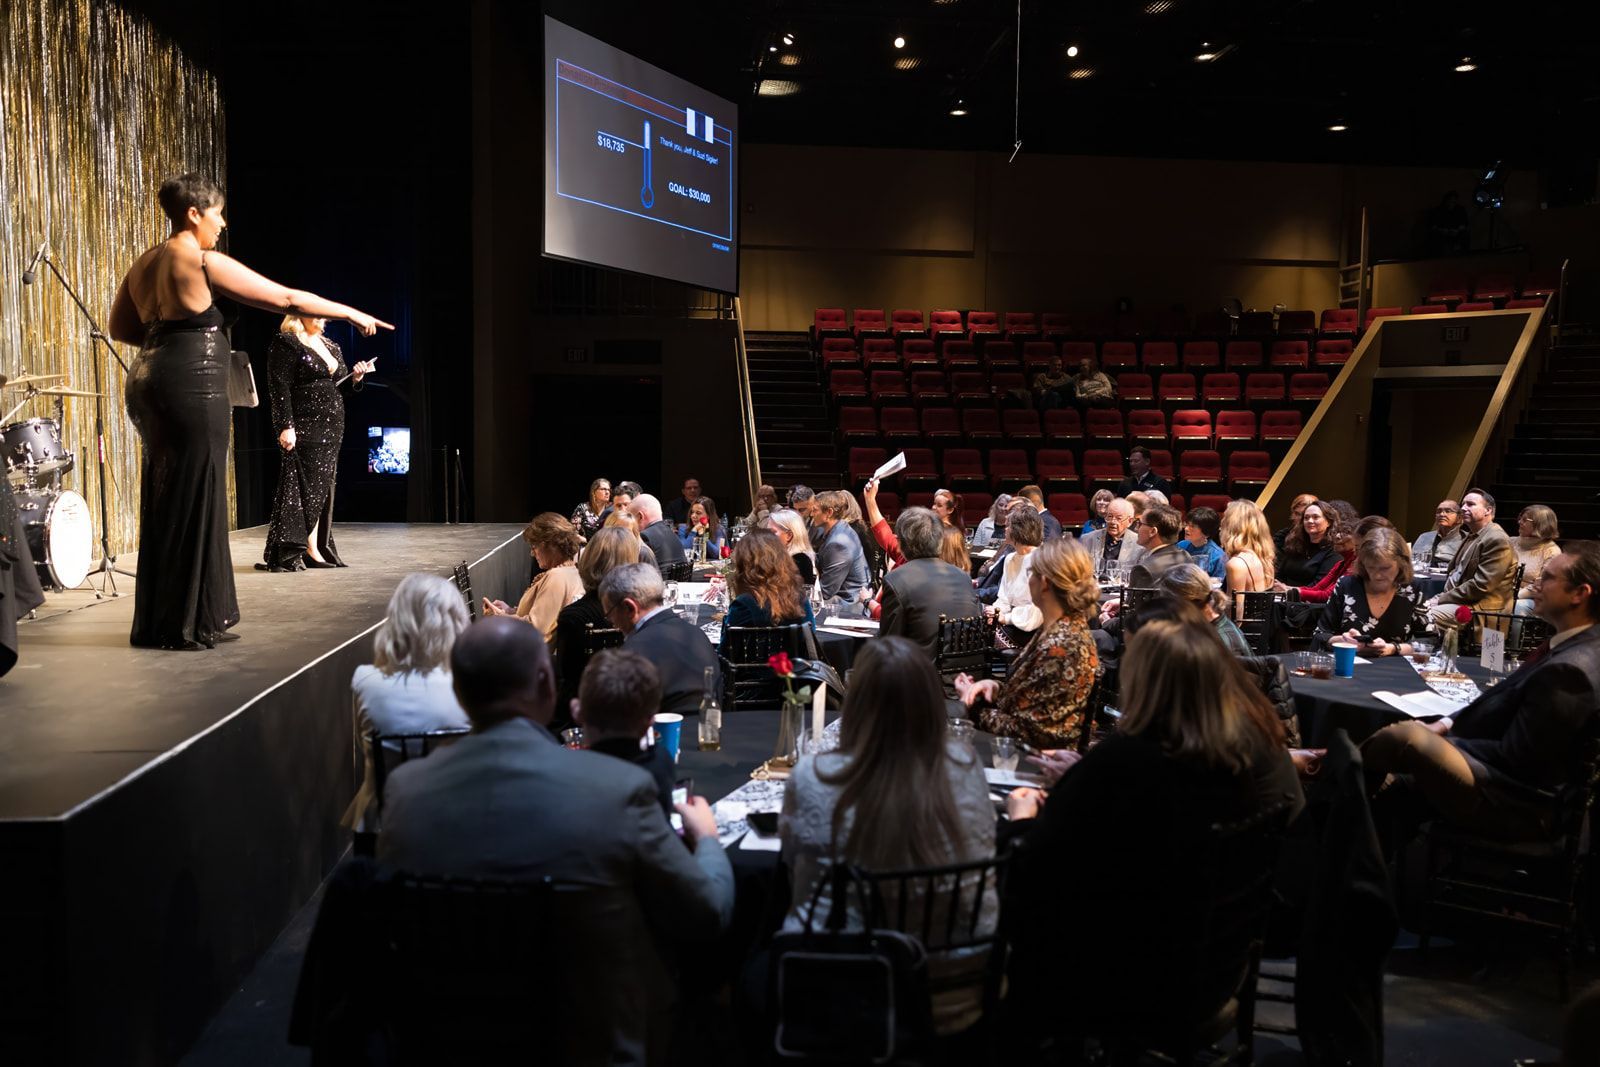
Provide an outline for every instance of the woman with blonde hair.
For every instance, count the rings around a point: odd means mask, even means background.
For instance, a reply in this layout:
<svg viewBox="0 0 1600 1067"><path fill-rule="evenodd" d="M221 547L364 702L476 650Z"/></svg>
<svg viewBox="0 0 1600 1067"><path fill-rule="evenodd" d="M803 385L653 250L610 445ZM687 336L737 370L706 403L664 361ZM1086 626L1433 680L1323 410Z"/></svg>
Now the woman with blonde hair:
<svg viewBox="0 0 1600 1067"><path fill-rule="evenodd" d="M577 562L576 569L584 594L561 609L556 618L554 648L557 680L562 699L558 704L558 715L566 710L568 700L576 695L582 671L587 662L584 652L585 628L610 629L601 605L598 592L601 581L616 567L641 562L642 543L625 523L613 524L609 521L585 546Z"/></svg>
<svg viewBox="0 0 1600 1067"><path fill-rule="evenodd" d="M1239 656L1248 656L1253 654L1248 642L1236 624L1226 614L1227 597L1218 589L1213 587L1211 577L1196 564L1182 564L1169 569L1158 579L1158 586L1178 598L1197 606L1229 651Z"/></svg>
<svg viewBox="0 0 1600 1067"><path fill-rule="evenodd" d="M639 556L636 562L648 563L653 566L658 566L654 552L640 535L638 521L635 515L625 507L614 507L603 523L602 528L620 528L632 534L638 544ZM615 496L619 497L623 495L623 491L619 488Z"/></svg>
<svg viewBox="0 0 1600 1067"><path fill-rule="evenodd" d="M1263 592L1272 589L1276 556L1271 533L1263 512L1252 501L1234 500L1225 508L1220 525L1219 544L1228 557L1225 569L1224 590L1230 602L1236 602L1237 594L1247 592Z"/></svg>
<svg viewBox="0 0 1600 1067"><path fill-rule="evenodd" d="M1531 615L1533 611L1533 588L1541 580L1545 565L1561 551L1558 541L1560 534L1557 517L1552 508L1536 504L1524 508L1518 518L1518 535L1513 543L1518 562L1524 568L1514 610L1517 615Z"/></svg>
<svg viewBox="0 0 1600 1067"><path fill-rule="evenodd" d="M994 854L995 821L983 770L971 747L949 735L943 687L924 650L906 638L886 635L865 643L857 656L841 718L838 750L801 757L786 785L780 824L783 858L791 873L791 906L783 926L787 932L824 926L833 902L826 888L816 893L833 863L847 863L878 871L942 866L982 860ZM973 950L942 950L930 941L929 975L950 989L933 995L932 1010L936 1032L949 1035L970 1027L982 1014L984 955ZM998 918L998 898L986 884L976 934L992 931ZM903 903L906 932L920 931L923 896ZM860 929L864 921L857 894L850 895L850 925ZM970 902L981 887L974 878L965 897ZM969 975L975 980L958 984L950 980ZM942 921L929 924L936 931L945 927Z"/></svg>
<svg viewBox="0 0 1600 1067"><path fill-rule="evenodd" d="M1348 574L1340 579L1325 606L1313 637L1314 644L1322 647L1338 637L1360 643L1363 656L1405 655L1410 652L1410 639L1421 630L1426 620L1417 615L1421 601L1413 585L1413 562L1404 538L1390 525L1370 529L1359 544Z"/></svg>
<svg viewBox="0 0 1600 1067"><path fill-rule="evenodd" d="M454 641L470 619L461 593L452 582L439 576L417 573L403 578L390 598L386 616L373 637L374 663L357 667L353 675L355 748L359 769L364 767L362 785L344 820L345 826L363 827L375 794L371 757L366 740L371 734L392 735L469 727L470 723L454 695L449 663ZM399 742L387 742L383 756L398 759ZM422 755L420 747L407 755Z"/></svg>
<svg viewBox="0 0 1600 1067"><path fill-rule="evenodd" d="M1031 554L1027 580L1030 598L1041 614L1040 625L1018 655L1003 682L975 680L963 672L952 683L962 704L973 711L981 730L1017 738L1040 748L1072 748L1085 724L1085 712L1098 667L1098 655L1088 628L1089 614L1097 608L1099 591L1089 553L1074 540L1060 538L1046 541Z"/></svg>
<svg viewBox="0 0 1600 1067"><path fill-rule="evenodd" d="M530 546L530 552L541 569L514 609L502 601L482 599L483 616L510 615L524 619L539 629L547 643L554 639L558 614L566 607L583 596L584 587L576 566L576 556L582 544L576 529L567 519L556 513L549 512L534 516L521 534Z"/></svg>
<svg viewBox="0 0 1600 1067"><path fill-rule="evenodd" d="M779 537L807 589L815 582L816 574L815 562L816 556L804 519L798 512L790 508L778 508L769 513L764 526Z"/></svg>

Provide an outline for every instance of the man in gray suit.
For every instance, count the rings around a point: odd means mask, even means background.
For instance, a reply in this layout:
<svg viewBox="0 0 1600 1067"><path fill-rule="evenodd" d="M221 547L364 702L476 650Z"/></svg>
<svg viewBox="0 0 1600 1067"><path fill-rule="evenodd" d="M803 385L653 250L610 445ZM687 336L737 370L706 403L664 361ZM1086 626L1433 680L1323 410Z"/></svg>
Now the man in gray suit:
<svg viewBox="0 0 1600 1067"><path fill-rule="evenodd" d="M937 649L940 614L952 619L981 616L982 612L971 578L959 568L938 558L943 535L943 523L931 509L910 506L901 512L894 529L906 562L890 571L884 579L881 601L880 636L901 635L922 647L931 659Z"/></svg>
<svg viewBox="0 0 1600 1067"><path fill-rule="evenodd" d="M377 858L390 866L422 874L525 880L545 878L632 897L630 912L655 944L711 946L730 923L735 899L731 866L718 843L715 817L702 797L676 807L683 820L686 842L675 836L658 802L656 784L646 770L603 754L565 749L548 730L557 696L550 656L538 631L513 618L490 618L467 628L455 642L451 657L454 691L473 726L471 734L427 757L397 766L387 781ZM646 1063L646 1047L661 1045L662 1007L670 1003L673 988L658 965L616 974L592 994L610 1002L611 1026L599 1037L612 1051L601 1059L613 1063Z"/></svg>
<svg viewBox="0 0 1600 1067"><path fill-rule="evenodd" d="M1135 588L1147 589L1155 587L1161 576L1173 567L1193 562L1186 551L1176 546L1182 532L1182 515L1175 509L1162 504L1146 509L1136 530L1137 542L1144 553L1131 572L1128 585Z"/></svg>
<svg viewBox="0 0 1600 1067"><path fill-rule="evenodd" d="M1110 572L1110 565L1119 562L1131 566L1139 561L1144 553L1135 536L1129 536L1129 529L1134 518L1134 509L1128 501L1119 497L1110 502L1105 513L1106 525L1103 530L1095 530L1079 540L1091 557L1097 577L1105 578Z"/></svg>

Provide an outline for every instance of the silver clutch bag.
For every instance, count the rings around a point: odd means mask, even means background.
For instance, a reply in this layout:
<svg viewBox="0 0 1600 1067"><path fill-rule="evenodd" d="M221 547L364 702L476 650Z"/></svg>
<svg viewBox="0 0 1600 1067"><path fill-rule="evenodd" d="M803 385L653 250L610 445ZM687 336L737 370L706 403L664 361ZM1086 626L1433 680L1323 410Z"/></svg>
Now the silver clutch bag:
<svg viewBox="0 0 1600 1067"><path fill-rule="evenodd" d="M256 408L259 404L253 371L248 353L243 351L235 350L230 353L228 384L228 392L230 404L235 407Z"/></svg>

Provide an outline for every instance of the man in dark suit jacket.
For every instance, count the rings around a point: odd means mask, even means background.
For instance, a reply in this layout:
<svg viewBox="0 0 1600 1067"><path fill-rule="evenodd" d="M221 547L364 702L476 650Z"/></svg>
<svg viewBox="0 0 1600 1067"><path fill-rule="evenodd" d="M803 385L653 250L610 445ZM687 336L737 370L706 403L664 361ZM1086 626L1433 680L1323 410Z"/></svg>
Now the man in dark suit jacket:
<svg viewBox="0 0 1600 1067"><path fill-rule="evenodd" d="M597 652L584 671L578 697L571 702L571 716L582 728L585 749L611 756L643 768L655 781L660 804L669 818L674 809L671 795L676 781L676 766L665 744L643 745L661 701L659 674L649 661L627 649L613 648Z"/></svg>
<svg viewBox="0 0 1600 1067"><path fill-rule="evenodd" d="M1600 542L1570 542L1562 554L1550 559L1533 594L1536 614L1554 627L1557 633L1510 677L1449 718L1430 723L1404 722L1379 731L1362 744L1362 756L1370 774L1401 779L1410 790L1384 790L1380 802L1397 793L1391 804L1402 813L1409 794L1421 799L1428 808L1469 829L1510 839L1532 838L1548 833L1548 804L1536 792L1556 790L1574 781L1600 726L1600 566Z"/></svg>
<svg viewBox="0 0 1600 1067"><path fill-rule="evenodd" d="M642 494L634 499L630 507L639 526L641 538L654 554L657 568L685 562L687 557L674 527L663 518L659 500L651 494Z"/></svg>
<svg viewBox="0 0 1600 1067"><path fill-rule="evenodd" d="M971 579L960 569L938 558L944 525L933 511L919 506L903 509L896 522L895 531L906 563L894 569L885 577L881 599L880 636L900 635L921 646L932 659L937 646L940 614L950 618L974 617L982 613Z"/></svg>
<svg viewBox="0 0 1600 1067"><path fill-rule="evenodd" d="M716 820L702 797L679 806L689 847L674 834L659 806L655 781L642 769L598 753L566 750L547 730L557 696L549 654L537 630L514 618L491 618L472 625L457 638L451 656L454 690L473 727L471 734L427 757L398 766L388 778L377 858L385 864L419 874L579 883L619 903L614 922L639 933L620 943L629 960L606 960L604 976L583 973L584 1031L551 1036L569 1062L645 1064L664 1054L675 988L660 950L713 946L731 921L735 893L731 868L717 840ZM594 933L598 941L612 938L607 930Z"/></svg>
<svg viewBox="0 0 1600 1067"><path fill-rule="evenodd" d="M660 678L661 694L659 711L687 715L697 713L702 698L705 668L713 670L713 680L720 691L720 666L715 648L699 628L683 619L664 606L664 584L659 571L647 564L631 564L613 569L602 581L599 592L602 606L608 620L625 635L624 646L653 664Z"/></svg>
<svg viewBox="0 0 1600 1067"><path fill-rule="evenodd" d="M1161 504L1146 510L1137 529L1137 541L1144 553L1132 571L1128 582L1130 586L1143 589L1154 588L1162 575L1173 567L1193 562L1187 552L1177 547L1177 542L1182 532L1182 515L1175 509Z"/></svg>
<svg viewBox="0 0 1600 1067"><path fill-rule="evenodd" d="M1026 502L1038 513L1044 528L1043 533L1044 539L1048 540L1062 536L1063 530L1060 522L1044 506L1045 499L1041 488L1037 485L1029 484L1020 488L1010 506L1014 509Z"/></svg>
<svg viewBox="0 0 1600 1067"><path fill-rule="evenodd" d="M1151 469L1151 454L1149 449L1139 444L1130 450L1127 461L1131 476L1122 480L1116 491L1116 496L1126 498L1131 492L1155 490L1159 491L1168 498L1172 497L1173 489L1169 480L1154 473Z"/></svg>

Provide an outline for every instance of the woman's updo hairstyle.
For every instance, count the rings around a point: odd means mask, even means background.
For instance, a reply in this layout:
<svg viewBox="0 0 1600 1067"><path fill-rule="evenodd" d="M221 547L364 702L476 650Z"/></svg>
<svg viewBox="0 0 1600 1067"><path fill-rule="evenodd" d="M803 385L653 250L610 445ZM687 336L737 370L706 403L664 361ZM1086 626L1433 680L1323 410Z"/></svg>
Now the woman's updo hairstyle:
<svg viewBox="0 0 1600 1067"><path fill-rule="evenodd" d="M225 196L223 188L215 181L199 173L192 171L166 179L162 184L158 193L158 201L165 215L175 224L182 225L187 219L187 212L191 207L201 212L224 202Z"/></svg>

